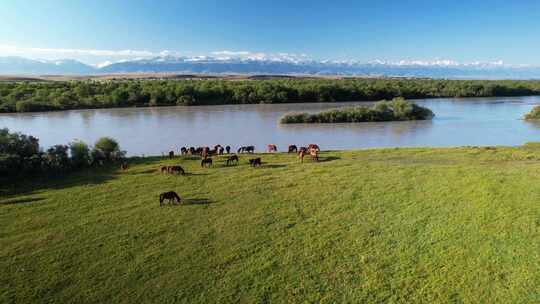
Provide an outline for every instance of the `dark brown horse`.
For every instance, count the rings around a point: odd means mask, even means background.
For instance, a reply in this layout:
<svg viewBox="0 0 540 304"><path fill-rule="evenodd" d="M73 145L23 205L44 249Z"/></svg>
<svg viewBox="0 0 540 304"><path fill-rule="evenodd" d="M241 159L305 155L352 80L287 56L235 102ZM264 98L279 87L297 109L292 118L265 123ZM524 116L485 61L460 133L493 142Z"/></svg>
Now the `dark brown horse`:
<svg viewBox="0 0 540 304"><path fill-rule="evenodd" d="M170 159L173 159L174 157L174 151L169 151L169 153L168 154Z"/></svg>
<svg viewBox="0 0 540 304"><path fill-rule="evenodd" d="M212 166L212 159L210 158L205 158L201 160L201 167L208 167Z"/></svg>
<svg viewBox="0 0 540 304"><path fill-rule="evenodd" d="M168 169L168 173L173 174L179 174L184 175L185 173L184 169L180 166L178 165L174 165L176 166L169 166Z"/></svg>
<svg viewBox="0 0 540 304"><path fill-rule="evenodd" d="M164 201L167 200L170 204L179 203L181 202L181 198L180 197L177 193L173 191L168 191L170 192L165 192L160 194L159 199L160 203L160 207L162 206Z"/></svg>
<svg viewBox="0 0 540 304"><path fill-rule="evenodd" d="M289 145L288 148L288 153L293 153L291 152L297 153L298 151L298 149L296 145Z"/></svg>
<svg viewBox="0 0 540 304"><path fill-rule="evenodd" d="M254 153L255 147L253 146L241 146L238 150L237 152L240 153Z"/></svg>
<svg viewBox="0 0 540 304"><path fill-rule="evenodd" d="M279 151L277 149L277 146L274 144L268 144L267 147L267 151L270 153Z"/></svg>
<svg viewBox="0 0 540 304"><path fill-rule="evenodd" d="M164 173L168 173L169 171L169 166L161 166L160 168L160 172L163 174Z"/></svg>
<svg viewBox="0 0 540 304"><path fill-rule="evenodd" d="M230 154L231 147L230 146L226 146L225 149L227 154Z"/></svg>
<svg viewBox="0 0 540 304"><path fill-rule="evenodd" d="M128 165L127 162L122 162L121 165L121 170L126 171L128 169Z"/></svg>
<svg viewBox="0 0 540 304"><path fill-rule="evenodd" d="M231 155L233 156L229 156L226 161L226 165L229 166L231 162L236 162L237 165L239 161L239 159L237 155Z"/></svg>
<svg viewBox="0 0 540 304"><path fill-rule="evenodd" d="M252 159L249 159L250 166L254 167L257 166L261 166L262 163L261 158L256 158Z"/></svg>
<svg viewBox="0 0 540 304"><path fill-rule="evenodd" d="M182 147L181 150L181 154L184 155L188 153L188 149L186 147Z"/></svg>
<svg viewBox="0 0 540 304"><path fill-rule="evenodd" d="M223 147L219 147L218 155L219 153L219 155L223 155L224 153L224 148Z"/></svg>

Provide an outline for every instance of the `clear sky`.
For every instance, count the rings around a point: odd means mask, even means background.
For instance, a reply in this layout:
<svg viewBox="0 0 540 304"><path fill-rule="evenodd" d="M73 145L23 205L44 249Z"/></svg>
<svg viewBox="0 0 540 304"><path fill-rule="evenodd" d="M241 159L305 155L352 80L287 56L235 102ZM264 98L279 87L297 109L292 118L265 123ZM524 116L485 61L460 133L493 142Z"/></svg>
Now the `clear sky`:
<svg viewBox="0 0 540 304"><path fill-rule="evenodd" d="M420 60L449 59L462 62L503 60L506 64L540 64L540 1L505 0L461 1L432 0L418 1L397 0L393 1L286 0L216 1L194 0L190 1L110 0L1 0L0 5L0 56L11 55L74 58L87 61L156 55L165 50L182 55L209 55L217 51L305 54L313 59L398 60Z"/></svg>

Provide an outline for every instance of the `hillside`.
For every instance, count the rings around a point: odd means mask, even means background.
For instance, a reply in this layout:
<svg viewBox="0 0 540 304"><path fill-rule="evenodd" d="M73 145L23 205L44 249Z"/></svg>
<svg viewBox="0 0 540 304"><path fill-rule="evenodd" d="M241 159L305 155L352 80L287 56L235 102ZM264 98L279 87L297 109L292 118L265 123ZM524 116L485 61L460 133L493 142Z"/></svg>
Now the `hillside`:
<svg viewBox="0 0 540 304"><path fill-rule="evenodd" d="M533 145L516 148L384 149L335 152L323 152L319 164L308 160L301 165L293 154L262 155L263 167L254 169L247 165L247 156L242 155L239 166L225 167L220 160L210 169L201 168L197 159L164 160L155 158L132 160L130 169L122 173L117 167L96 169L63 177L26 180L15 185L2 183L0 203L0 302L45 302L128 303L141 302L218 303L348 302L352 303L411 302L438 303L532 303L540 300L540 182L540 150ZM183 205L159 207L158 194L173 189L183 197ZM157 170L161 164L182 164L189 173L185 176L161 175Z"/></svg>

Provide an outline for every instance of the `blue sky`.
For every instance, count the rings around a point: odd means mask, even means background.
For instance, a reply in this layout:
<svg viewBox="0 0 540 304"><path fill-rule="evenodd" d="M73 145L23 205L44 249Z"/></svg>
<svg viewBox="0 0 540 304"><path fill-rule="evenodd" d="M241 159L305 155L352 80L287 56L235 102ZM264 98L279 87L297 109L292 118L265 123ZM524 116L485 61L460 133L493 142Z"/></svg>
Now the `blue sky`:
<svg viewBox="0 0 540 304"><path fill-rule="evenodd" d="M233 0L213 1L198 1L78 0L50 0L28 1L3 0L0 4L0 56L13 55L49 58L72 58L94 63L105 60L117 60L156 55L167 49L170 54L189 56L210 55L217 51L227 51L271 54L286 53L299 55L304 54L313 59L354 60L366 61L378 59L391 61L448 59L464 62L501 60L509 64L527 64L540 65L540 1L458 1L433 0L419 1L292 1L273 0L269 1L237 1Z"/></svg>

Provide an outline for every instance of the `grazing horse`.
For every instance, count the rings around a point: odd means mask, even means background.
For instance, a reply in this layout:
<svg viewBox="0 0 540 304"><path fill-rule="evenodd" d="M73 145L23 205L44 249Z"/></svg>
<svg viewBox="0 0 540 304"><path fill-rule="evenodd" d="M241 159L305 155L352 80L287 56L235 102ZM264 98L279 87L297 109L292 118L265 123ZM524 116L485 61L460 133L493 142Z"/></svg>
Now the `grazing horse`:
<svg viewBox="0 0 540 304"><path fill-rule="evenodd" d="M230 154L231 147L227 145L225 148L227 154Z"/></svg>
<svg viewBox="0 0 540 304"><path fill-rule="evenodd" d="M169 154L169 159L173 159L174 157L174 151L169 151L168 156Z"/></svg>
<svg viewBox="0 0 540 304"><path fill-rule="evenodd" d="M168 191L170 192L165 192L160 194L159 198L160 204L160 208L163 204L164 200L168 200L168 202L174 204L175 202L179 203L181 202L181 198L180 197L177 193L173 191Z"/></svg>
<svg viewBox="0 0 540 304"><path fill-rule="evenodd" d="M288 148L288 153L294 152L295 153L299 152L298 151L298 149L296 145L289 145Z"/></svg>
<svg viewBox="0 0 540 304"><path fill-rule="evenodd" d="M315 148L312 148L308 150L309 153L313 160L317 161L317 162L319 161L319 157L318 156L319 150Z"/></svg>
<svg viewBox="0 0 540 304"><path fill-rule="evenodd" d="M257 166L261 166L262 163L261 158L256 158L252 159L249 159L250 166L254 167Z"/></svg>
<svg viewBox="0 0 540 304"><path fill-rule="evenodd" d="M307 154L309 154L313 160L318 161L319 161L318 152L316 149L310 148L312 149L307 149L304 147L303 146L300 150L300 151L298 154L301 161L303 163L304 156Z"/></svg>
<svg viewBox="0 0 540 304"><path fill-rule="evenodd" d="M224 148L220 146L219 149L218 155L219 153L219 155L223 155L224 153Z"/></svg>
<svg viewBox="0 0 540 304"><path fill-rule="evenodd" d="M242 146L238 149L238 153L245 153L243 152L250 153L254 153L255 147L253 146Z"/></svg>
<svg viewBox="0 0 540 304"><path fill-rule="evenodd" d="M304 152L302 153L306 154L308 150L308 149L307 147L301 147L298 149L298 153Z"/></svg>
<svg viewBox="0 0 540 304"><path fill-rule="evenodd" d="M229 166L231 162L236 162L237 165L239 161L239 159L237 155L231 155L233 156L229 156L226 161L226 165Z"/></svg>
<svg viewBox="0 0 540 304"><path fill-rule="evenodd" d="M128 169L128 165L127 162L122 162L121 166L121 170L126 171Z"/></svg>
<svg viewBox="0 0 540 304"><path fill-rule="evenodd" d="M201 167L210 167L212 164L212 159L210 158L205 158L201 160Z"/></svg>
<svg viewBox="0 0 540 304"><path fill-rule="evenodd" d="M192 155L196 154L196 149L194 147L190 147L188 150L188 154Z"/></svg>
<svg viewBox="0 0 540 304"><path fill-rule="evenodd" d="M269 153L276 152L277 152L277 146L273 144L268 144L267 146L267 150Z"/></svg>
<svg viewBox="0 0 540 304"><path fill-rule="evenodd" d="M319 153L320 151L320 149L318 145L314 144L309 144L308 147L308 149L316 149Z"/></svg>
<svg viewBox="0 0 540 304"><path fill-rule="evenodd" d="M168 173L172 174L174 173L184 175L185 173L184 169L181 166L177 165L175 166L169 166L168 169Z"/></svg>
<svg viewBox="0 0 540 304"><path fill-rule="evenodd" d="M181 150L181 155L184 155L188 153L188 149L186 147L182 147Z"/></svg>
<svg viewBox="0 0 540 304"><path fill-rule="evenodd" d="M169 171L169 166L161 166L160 171L163 175L163 173L168 173Z"/></svg>

